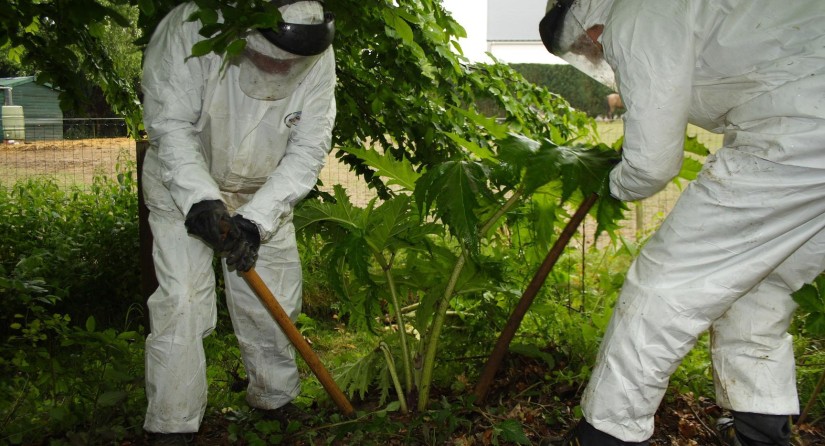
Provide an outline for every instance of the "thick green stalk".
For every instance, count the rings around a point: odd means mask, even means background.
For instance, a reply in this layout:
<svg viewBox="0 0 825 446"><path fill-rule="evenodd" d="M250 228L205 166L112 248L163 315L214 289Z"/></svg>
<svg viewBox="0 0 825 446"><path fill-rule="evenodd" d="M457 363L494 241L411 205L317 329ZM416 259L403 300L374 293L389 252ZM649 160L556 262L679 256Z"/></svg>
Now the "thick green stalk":
<svg viewBox="0 0 825 446"><path fill-rule="evenodd" d="M404 369L406 390L410 392L413 388L412 381L412 367L411 363L412 359L410 355L406 333L406 326L397 293L397 288L394 282L394 278L391 272L391 267L380 253L376 253L375 257L385 275L389 289L394 312L396 317L403 359L403 365Z"/></svg>
<svg viewBox="0 0 825 446"><path fill-rule="evenodd" d="M384 342L380 342L379 347L384 354L397 395L402 413L408 413L408 409L405 396L404 391L399 381L393 358L388 345Z"/></svg>
<svg viewBox="0 0 825 446"><path fill-rule="evenodd" d="M424 356L419 397L417 408L420 412L426 410L429 400L429 394L437 349L438 341L450 304L450 300L461 272L466 262L466 255L463 250L456 262L447 287L438 305L432 324L428 333L426 343L427 347ZM507 201L482 227L479 231L482 237L486 237L487 233L499 219L507 213L518 201L522 195L522 190L518 189Z"/></svg>
<svg viewBox="0 0 825 446"><path fill-rule="evenodd" d="M462 253L457 260L447 287L440 301L430 329L428 333L427 342L427 346L424 357L418 404L417 407L420 412L426 410L429 400L429 394L436 354L438 341L450 303L450 297L452 295L461 272L466 261L466 256Z"/></svg>

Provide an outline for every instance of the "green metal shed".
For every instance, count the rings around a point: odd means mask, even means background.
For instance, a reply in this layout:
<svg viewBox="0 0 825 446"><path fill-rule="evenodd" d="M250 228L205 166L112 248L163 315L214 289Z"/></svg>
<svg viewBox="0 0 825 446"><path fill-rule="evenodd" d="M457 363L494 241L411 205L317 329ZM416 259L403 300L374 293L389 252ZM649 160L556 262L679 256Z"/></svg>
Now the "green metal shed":
<svg viewBox="0 0 825 446"><path fill-rule="evenodd" d="M0 98L5 105L22 106L23 116L25 124L25 140L29 141L40 140L63 140L63 113L59 104L59 91L47 85L36 84L34 75L25 77L0 78ZM0 115L0 135L5 135L3 124L4 119Z"/></svg>

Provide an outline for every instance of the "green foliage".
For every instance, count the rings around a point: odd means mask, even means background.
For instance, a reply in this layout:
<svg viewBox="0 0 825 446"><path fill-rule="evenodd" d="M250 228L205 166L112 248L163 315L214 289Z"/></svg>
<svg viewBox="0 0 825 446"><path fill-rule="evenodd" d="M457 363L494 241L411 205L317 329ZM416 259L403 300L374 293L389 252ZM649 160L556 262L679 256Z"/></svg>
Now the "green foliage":
<svg viewBox="0 0 825 446"><path fill-rule="evenodd" d="M804 331L814 337L825 338L825 276L819 275L812 284L806 284L792 296L799 306L799 311L804 315Z"/></svg>
<svg viewBox="0 0 825 446"><path fill-rule="evenodd" d="M364 209L354 206L340 187L336 189L333 203L306 202L295 216L296 228L320 233L327 243L324 252L334 269L330 274L339 292L363 310L363 321L370 322L384 301L390 303L397 327L400 362L404 364L406 388L397 392L403 406L405 394L419 393L418 410L426 409L435 361L435 351L448 308L477 308L471 302L480 299L485 291L495 294L513 286L506 276L497 272L501 268L502 253L493 228L502 225L509 213L518 219L516 210L530 205L532 196L542 189L555 196L559 219L564 219L563 205L574 198L602 192L607 174L617 158L616 152L606 147L588 148L559 145L547 140L541 143L522 136L498 131L495 124L478 117L476 121L489 130L488 135L504 135L501 140L492 139L489 151L474 150L464 158L445 161L423 169L420 177L407 162L387 162L368 149L347 149L352 154L381 165L376 170L395 186L394 195L376 207L374 199ZM351 391L365 392L377 375L376 357L350 368L342 378ZM410 353L407 323L421 336L417 350L423 361L411 378L412 364L417 361ZM622 204L604 197L619 212L595 215L601 228L616 228L616 222L609 219L621 216ZM403 304L416 306L414 318L408 318L401 309ZM390 385L384 374L382 397ZM415 177L412 190L403 188ZM533 242L526 233L525 239L516 243Z"/></svg>
<svg viewBox="0 0 825 446"><path fill-rule="evenodd" d="M572 107L583 112L592 117L603 116L608 113L606 98L608 94L612 93L611 89L594 80L570 65L526 64L510 64L512 68L531 82L561 96L570 103Z"/></svg>
<svg viewBox="0 0 825 446"><path fill-rule="evenodd" d="M825 275L820 274L811 284L806 284L792 295L799 307L797 321L797 329L800 335L797 339L797 356L799 360L797 366L797 373L800 384L800 391L810 395L801 417L821 417L823 413L825 395L822 391L825 386L825 371L822 366L825 355L822 347L825 340Z"/></svg>
<svg viewBox="0 0 825 446"><path fill-rule="evenodd" d="M76 190L62 190L54 183L47 180L19 183L10 189L0 188L0 268L23 282L41 281L54 296L54 310L79 319L92 315L107 328L124 323L121 318L133 304L139 302L139 272L135 256L138 250L137 206L136 181L133 171L123 170L114 181L96 178L89 193ZM23 313L27 305L23 302L5 301L7 311L0 312L0 333L7 333L8 319L12 314ZM102 307L101 301L107 302L108 307Z"/></svg>
<svg viewBox="0 0 825 446"><path fill-rule="evenodd" d="M0 430L6 434L0 441L14 444L29 443L56 434L80 444L106 442L127 436L127 431L137 425L143 403L143 359L142 308L139 304L137 258L136 187L132 172L123 170L115 180L96 179L91 192L63 191L48 181L19 183L10 189L0 188L0 292L2 307L0 314L0 376Z"/></svg>
<svg viewBox="0 0 825 446"><path fill-rule="evenodd" d="M30 0L5 4L4 12L0 17L0 47L19 64L35 71L38 83L49 83L61 89L61 104L64 110L72 109L85 100L84 94L88 89L87 79L92 79L102 90L108 103L116 113L127 118L127 122L132 133L136 135L140 125L140 109L132 79L121 76L116 60L118 54L112 54L104 39L107 27L131 28L129 14L124 12L132 2L125 0L81 0L66 2Z"/></svg>

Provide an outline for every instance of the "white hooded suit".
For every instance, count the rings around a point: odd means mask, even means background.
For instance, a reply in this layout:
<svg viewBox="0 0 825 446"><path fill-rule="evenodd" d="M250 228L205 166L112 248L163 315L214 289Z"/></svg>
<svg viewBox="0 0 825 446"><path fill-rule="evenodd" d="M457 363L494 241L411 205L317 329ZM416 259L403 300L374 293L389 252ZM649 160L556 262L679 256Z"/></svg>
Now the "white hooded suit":
<svg viewBox="0 0 825 446"><path fill-rule="evenodd" d="M624 441L641 442L653 435L653 416L665 392L670 376L704 331L711 331L713 365L718 404L734 411L776 415L799 413L791 337L787 332L795 306L790 294L825 270L825 3L818 0L783 2L771 0L680 0L672 1L579 1L572 8L585 28L604 23L601 39L605 58L612 67L625 105L623 161L611 172L611 193L622 200L638 200L661 190L680 170L687 122L724 134L724 146L708 159L699 177L685 190L670 215L641 252L628 273L582 402L585 419L598 429Z"/></svg>
<svg viewBox="0 0 825 446"><path fill-rule="evenodd" d="M183 221L192 205L204 200L223 200L229 210L257 224L262 241L255 269L293 319L300 313L302 276L292 220L292 207L313 188L330 148L335 112L335 65L332 47L323 52L293 93L280 100L258 100L245 95L239 86L239 63L229 63L221 72L222 59L214 54L188 58L202 24L186 20L197 7L190 2L174 9L158 26L145 53L143 81L145 125L151 144L143 165L143 190L154 240L153 253L159 287L149 299L150 332L146 342L146 387L149 403L144 428L151 432L197 432L206 406L207 380L202 339L214 329L216 321L215 280L212 268L213 251L203 242L187 234ZM249 380L247 400L254 407L273 410L291 401L299 393L299 380L292 347L262 303L236 271L228 271L224 260L223 265L227 302Z"/></svg>

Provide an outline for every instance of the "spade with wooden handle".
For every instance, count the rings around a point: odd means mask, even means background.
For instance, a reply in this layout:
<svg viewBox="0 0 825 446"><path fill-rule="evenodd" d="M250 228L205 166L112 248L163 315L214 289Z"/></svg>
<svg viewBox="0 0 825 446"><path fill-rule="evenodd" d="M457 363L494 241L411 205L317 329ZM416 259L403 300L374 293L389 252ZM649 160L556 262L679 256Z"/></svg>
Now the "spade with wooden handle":
<svg viewBox="0 0 825 446"><path fill-rule="evenodd" d="M308 365L313 373L341 411L348 416L354 413L352 405L337 385L310 346L298 330L288 315L253 267L245 272L239 271L244 278L268 310L284 333ZM225 220L218 222L221 234L224 240L230 235L230 224Z"/></svg>
<svg viewBox="0 0 825 446"><path fill-rule="evenodd" d="M341 411L348 416L354 412L353 407L347 398L339 388L329 373L310 346L292 322L288 315L253 267L248 271L241 273L244 278L266 307L277 323L300 354L324 388Z"/></svg>

